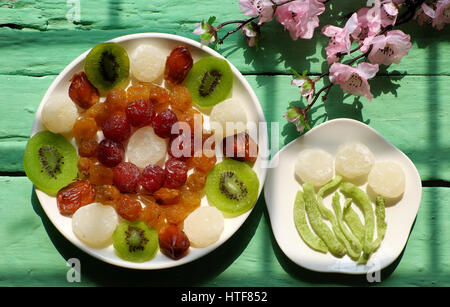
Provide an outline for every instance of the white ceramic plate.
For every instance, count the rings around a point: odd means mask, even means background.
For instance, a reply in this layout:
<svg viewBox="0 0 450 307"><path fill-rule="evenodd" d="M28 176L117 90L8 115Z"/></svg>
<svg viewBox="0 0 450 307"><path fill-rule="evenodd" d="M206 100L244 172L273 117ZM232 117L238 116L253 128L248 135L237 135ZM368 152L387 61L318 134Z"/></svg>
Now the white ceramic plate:
<svg viewBox="0 0 450 307"><path fill-rule="evenodd" d="M358 121L347 119L334 119L326 122L312 129L286 146L274 156L271 162L272 166L268 171L265 187L265 198L274 235L278 244L287 257L300 266L314 271L359 274L381 270L393 262L401 253L406 243L421 202L421 181L417 170L408 157L384 138L372 128ZM301 189L301 184L295 179L294 167L298 153L306 148L320 148L335 156L338 146L349 141L358 141L364 143L374 154L376 161L387 160L399 163L405 172L406 182L403 198L394 205L386 207L387 230L380 247L371 257L366 265L358 265L346 255L339 259L329 253L325 254L313 250L306 245L300 237L295 227L293 216L293 209L296 192ZM332 194L324 199L325 205L332 210L331 203ZM367 182L360 186L365 191Z"/></svg>
<svg viewBox="0 0 450 307"><path fill-rule="evenodd" d="M160 251L152 260L142 263L135 263L122 260L114 252L112 245L102 249L94 249L87 246L74 235L71 224L71 217L66 217L60 214L58 210L55 197L51 197L36 188L36 193L45 212L55 226L68 240L85 252L105 262L118 266L137 269L158 269L182 265L206 255L221 245L237 231L249 215L251 210L235 218L226 218L223 233L217 242L205 248L195 248L191 247L189 253L184 257L176 261L164 256ZM249 122L254 122L259 126L258 135L258 143L261 153L253 167L258 176L260 183L259 194L265 181L267 160L263 158L264 153L268 151L268 142L267 129L263 112L256 96L247 81L237 69L230 63L234 76L233 88L231 97L240 99L243 103L248 115ZM116 38L110 41L121 44L129 54L137 46L142 43L150 43L166 50L168 55L173 47L181 43L188 46L195 62L204 56L211 55L222 58L220 54L208 47L189 39L174 35L159 33L141 33ZM32 135L39 131L44 129L40 121L42 107L51 96L60 93L67 95L71 77L75 74L83 70L84 60L89 51L88 50L73 61L59 74L49 88L41 102L36 115L32 131ZM202 207L208 204L205 196L202 201ZM209 117L205 116L205 125Z"/></svg>

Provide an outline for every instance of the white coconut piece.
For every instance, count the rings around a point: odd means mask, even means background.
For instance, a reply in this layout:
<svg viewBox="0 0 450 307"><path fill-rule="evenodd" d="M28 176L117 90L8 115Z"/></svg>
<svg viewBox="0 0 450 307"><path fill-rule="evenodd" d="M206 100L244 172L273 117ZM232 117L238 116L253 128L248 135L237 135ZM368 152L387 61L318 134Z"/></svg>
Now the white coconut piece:
<svg viewBox="0 0 450 307"><path fill-rule="evenodd" d="M303 183L308 182L312 183L315 187L319 187L327 183L333 178L334 174L334 160L332 156L327 152L323 150L319 149L311 148L313 149L306 149L300 152L297 159L295 166L295 174Z"/></svg>
<svg viewBox="0 0 450 307"><path fill-rule="evenodd" d="M167 151L167 141L160 137L155 134L153 128L149 126L145 126L135 131L131 136L128 142L126 153L129 162L135 164L138 168L142 169L151 164L163 165L166 157Z"/></svg>
<svg viewBox="0 0 450 307"><path fill-rule="evenodd" d="M212 206L208 206L204 207L200 207L193 211L184 221L184 231L190 242L193 247L205 247L211 245L219 239L224 229L224 217L221 211Z"/></svg>
<svg viewBox="0 0 450 307"><path fill-rule="evenodd" d="M364 176L367 176L371 169L374 163L375 159L373 154L367 146L359 142L349 142L340 146L336 155L335 160L335 165L336 173L339 174L348 179L353 179Z"/></svg>
<svg viewBox="0 0 450 307"><path fill-rule="evenodd" d="M224 137L246 131L247 127L247 113L244 107L242 102L233 98L231 98L226 100L215 105L211 111L209 120L211 128L218 137Z"/></svg>
<svg viewBox="0 0 450 307"><path fill-rule="evenodd" d="M74 124L79 116L78 110L75 104L68 95L55 95L50 97L43 107L41 114L41 121L45 128L54 133L69 133L72 129Z"/></svg>
<svg viewBox="0 0 450 307"><path fill-rule="evenodd" d="M400 197L404 193L405 187L405 175L403 170L401 166L395 162L387 161L381 161L375 163L372 168L368 176L368 184L375 194L383 197L387 199L394 199Z"/></svg>
<svg viewBox="0 0 450 307"><path fill-rule="evenodd" d="M112 243L112 235L114 231L119 223L119 219L118 215L113 207L107 205L103 205L99 203L93 203L81 207L72 215L72 228L75 235L83 242L91 247L100 248L107 246Z"/></svg>
<svg viewBox="0 0 450 307"><path fill-rule="evenodd" d="M152 45L148 44L141 44L131 53L130 58L130 67L133 77L139 81L144 82L153 82L158 80L162 78L164 72L166 59L167 55L165 51Z"/></svg>

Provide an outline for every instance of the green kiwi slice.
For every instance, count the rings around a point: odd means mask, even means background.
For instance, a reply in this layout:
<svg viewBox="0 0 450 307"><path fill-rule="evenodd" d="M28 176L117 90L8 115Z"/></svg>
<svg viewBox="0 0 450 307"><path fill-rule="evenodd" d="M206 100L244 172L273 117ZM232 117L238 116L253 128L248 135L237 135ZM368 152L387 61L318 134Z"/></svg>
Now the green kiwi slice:
<svg viewBox="0 0 450 307"><path fill-rule="evenodd" d="M130 63L128 55L125 49L120 45L116 43L102 43L97 45L90 51L85 60L85 64L84 69L88 79L97 89L104 91L108 91L116 87L124 86L129 77Z"/></svg>
<svg viewBox="0 0 450 307"><path fill-rule="evenodd" d="M131 222L125 220L119 224L112 235L113 245L118 256L125 260L135 262L144 262L152 259L156 254L159 246L158 239L158 233L156 229L148 226L145 222L138 220Z"/></svg>
<svg viewBox="0 0 450 307"><path fill-rule="evenodd" d="M254 204L258 198L259 182L257 175L249 165L243 162L232 160L225 160L215 165L209 173L206 181L205 190L208 202L223 212L225 216L230 217L237 216L249 210Z"/></svg>
<svg viewBox="0 0 450 307"><path fill-rule="evenodd" d="M229 96L233 83L233 73L230 66L226 60L212 56L208 56L201 59L195 63L186 78L186 85L191 95L193 101L200 107L210 107L224 100Z"/></svg>
<svg viewBox="0 0 450 307"><path fill-rule="evenodd" d="M42 131L35 134L28 142L25 149L24 158L24 169L27 176L33 183L36 187L51 196L55 196L60 189L66 186L76 178L78 169L77 164L78 158L76 149L65 137L60 134L55 134L49 131Z"/></svg>

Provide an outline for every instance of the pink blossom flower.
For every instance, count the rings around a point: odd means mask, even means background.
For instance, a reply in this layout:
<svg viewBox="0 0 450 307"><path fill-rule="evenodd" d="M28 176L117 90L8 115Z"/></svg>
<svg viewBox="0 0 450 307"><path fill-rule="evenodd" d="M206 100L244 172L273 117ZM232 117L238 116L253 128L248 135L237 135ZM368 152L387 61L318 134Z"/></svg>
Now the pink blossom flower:
<svg viewBox="0 0 450 307"><path fill-rule="evenodd" d="M239 0L239 6L242 12L246 15L250 17L259 17L258 25L261 25L262 23L271 21L274 15L274 4L269 0Z"/></svg>
<svg viewBox="0 0 450 307"><path fill-rule="evenodd" d="M450 23L450 0L439 0L436 4L436 6L435 15L433 19L432 26L439 30L441 30L444 28L445 24Z"/></svg>
<svg viewBox="0 0 450 307"><path fill-rule="evenodd" d="M315 92L315 86L313 80L307 77L299 77L301 78L296 78L292 80L291 84L300 88L300 90L301 96L305 97L309 103L311 102Z"/></svg>
<svg viewBox="0 0 450 307"><path fill-rule="evenodd" d="M325 48L327 56L327 60L329 64L336 62L338 58L337 54L346 52L350 54L351 40L351 36L357 36L361 30L358 26L358 22L357 13L354 13L345 24L344 28L340 28L335 26L327 25L322 28L322 33L330 38L328 46Z"/></svg>
<svg viewBox="0 0 450 307"><path fill-rule="evenodd" d="M339 63L335 63L331 65L330 69L330 73L329 77L331 82L335 84L339 84L343 92L352 94L358 96L364 96L370 101L372 100L373 96L370 91L370 86L367 80L373 78L378 71L378 64L372 64L364 62L358 64L356 68L351 66Z"/></svg>
<svg viewBox="0 0 450 307"><path fill-rule="evenodd" d="M295 125L298 132L302 133L305 129L309 131L310 127L308 123L308 117L305 110L297 107L292 107L286 111L283 115L284 118Z"/></svg>
<svg viewBox="0 0 450 307"><path fill-rule="evenodd" d="M373 7L368 10L365 17L367 20L367 25L370 29L373 34L378 33L382 27L386 27L395 24L397 17L398 13L398 9L396 5L391 1L387 0L387 1L380 2L380 0L374 0L373 3L374 3Z"/></svg>
<svg viewBox="0 0 450 307"><path fill-rule="evenodd" d="M246 39L248 46L251 47L257 46L260 36L260 27L255 23L251 22L242 27L241 30L242 33Z"/></svg>
<svg viewBox="0 0 450 307"><path fill-rule="evenodd" d="M319 26L319 20L318 16L322 14L325 10L325 7L323 3L317 0L298 0L282 5L277 8L275 13L278 21L288 30L292 39L296 41L299 37L305 39L311 39L315 28Z"/></svg>
<svg viewBox="0 0 450 307"><path fill-rule="evenodd" d="M201 43L207 45L210 43L214 43L216 40L217 33L215 28L210 24L202 21L201 23L198 23L194 25L198 28L194 29L193 33L199 35L201 39Z"/></svg>
<svg viewBox="0 0 450 307"><path fill-rule="evenodd" d="M410 40L410 35L406 34L400 30L393 30L388 32L384 35L380 35L373 37L369 37L364 40L363 45L360 50L363 52L367 52L372 44L373 46L368 56L369 61L374 64L380 64L389 65L392 63L400 64L401 58L407 55L409 51L412 47Z"/></svg>
<svg viewBox="0 0 450 307"><path fill-rule="evenodd" d="M422 7L418 9L415 14L414 19L417 19L419 25L428 24L432 24L435 13L434 9L428 5L424 3L420 6Z"/></svg>

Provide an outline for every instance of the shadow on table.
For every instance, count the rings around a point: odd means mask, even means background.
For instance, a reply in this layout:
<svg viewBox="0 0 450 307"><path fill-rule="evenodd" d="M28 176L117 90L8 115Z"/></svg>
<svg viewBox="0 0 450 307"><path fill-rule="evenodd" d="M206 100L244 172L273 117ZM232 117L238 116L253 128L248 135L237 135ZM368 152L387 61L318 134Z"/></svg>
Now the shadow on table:
<svg viewBox="0 0 450 307"><path fill-rule="evenodd" d="M106 286L198 286L207 284L224 271L237 259L247 246L254 234L261 218L264 204L263 196L261 196L248 218L235 234L222 245L207 255L192 262L176 267L158 270L136 270L119 267L103 262L87 254L68 241L55 227L45 213L42 208L36 194L33 189L31 200L34 211L41 217L44 226L54 246L66 261L71 258L78 258L82 264L82 281L86 280L95 285Z"/></svg>
<svg viewBox="0 0 450 307"><path fill-rule="evenodd" d="M332 285L355 286L361 286L382 285L390 276L395 270L402 259L405 249L403 249L401 253L393 263L381 270L379 277L381 282L376 282L376 278L375 273L363 274L359 274L351 275L353 274L330 273L318 272L306 269L296 264L287 257L280 248L274 236L272 231L270 231L270 238L276 258L282 267L289 275L297 280L314 285L321 286ZM265 217L268 219L267 209L264 213ZM374 281L370 282L367 277L371 277ZM413 224L410 234L414 227L416 219Z"/></svg>

